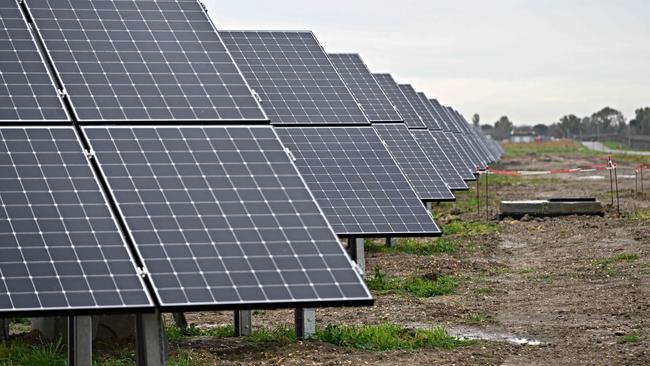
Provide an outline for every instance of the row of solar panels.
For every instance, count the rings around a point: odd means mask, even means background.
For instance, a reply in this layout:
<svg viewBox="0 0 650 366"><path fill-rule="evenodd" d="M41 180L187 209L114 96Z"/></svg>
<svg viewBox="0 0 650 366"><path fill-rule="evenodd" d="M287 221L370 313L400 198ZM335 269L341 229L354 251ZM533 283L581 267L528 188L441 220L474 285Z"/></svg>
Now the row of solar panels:
<svg viewBox="0 0 650 366"><path fill-rule="evenodd" d="M502 155L501 148L472 128L460 114L406 85L398 85L389 74L372 74L358 55L327 55L311 32L218 32L197 0L20 0L0 3L0 122L0 276L0 317L22 314L108 312L152 309L181 310L350 305L371 304L372 297L336 236L362 237L436 235L441 233L422 202L454 199L452 190L467 189L466 180L474 179L474 172Z"/></svg>

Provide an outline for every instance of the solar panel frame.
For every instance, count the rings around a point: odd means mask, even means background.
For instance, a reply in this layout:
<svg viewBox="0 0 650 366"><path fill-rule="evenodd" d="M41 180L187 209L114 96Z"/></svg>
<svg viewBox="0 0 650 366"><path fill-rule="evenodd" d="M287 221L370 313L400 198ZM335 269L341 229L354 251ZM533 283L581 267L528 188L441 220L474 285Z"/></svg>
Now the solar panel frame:
<svg viewBox="0 0 650 366"><path fill-rule="evenodd" d="M242 73L260 99L260 103L269 117L273 125L370 125L369 120L334 66L312 31L260 31L230 30L220 32L226 46L232 54Z"/></svg>
<svg viewBox="0 0 650 366"><path fill-rule="evenodd" d="M72 127L5 127L0 128L0 180L4 189L0 193L0 224L3 228L0 234L3 244L0 250L0 316L73 314L100 314L114 312L153 311L154 303L140 274L128 245L99 182L76 134Z"/></svg>
<svg viewBox="0 0 650 366"><path fill-rule="evenodd" d="M78 0L74 2L49 0L24 0L24 4L33 21L35 31L42 41L45 52L52 63L55 73L62 84L77 120L84 123L127 122L161 123L180 120L187 121L242 123L269 123L267 118L225 46L202 5L196 0L159 1L155 0L124 1L102 0Z"/></svg>
<svg viewBox="0 0 650 366"><path fill-rule="evenodd" d="M339 236L374 237L393 236L436 236L441 234L431 215L426 209L395 161L384 145L373 127L307 127L283 127L276 130L282 142L292 153L296 160L297 167L335 231Z"/></svg>
<svg viewBox="0 0 650 366"><path fill-rule="evenodd" d="M400 168L412 186L419 198L424 201L453 201L455 198L448 185L432 162L425 153L419 142L403 123L380 123L373 126Z"/></svg>
<svg viewBox="0 0 650 366"><path fill-rule="evenodd" d="M465 190L468 188L460 174L457 171L447 156L447 155L430 130L424 129L411 129L410 131L420 146L422 146L424 152L430 161L435 162L434 165L445 183L451 190Z"/></svg>
<svg viewBox="0 0 650 366"><path fill-rule="evenodd" d="M359 103L371 122L396 122L403 121L402 117L390 101L384 91L379 85L377 81L359 54L351 54L329 53L328 56L350 90L353 95Z"/></svg>
<svg viewBox="0 0 650 366"><path fill-rule="evenodd" d="M393 78L391 74L381 74L375 73L373 75L391 102L403 118L408 128L425 128L427 127L406 97Z"/></svg>
<svg viewBox="0 0 650 366"><path fill-rule="evenodd" d="M0 6L0 61L0 122L20 122L24 123L35 122L70 122L70 117L64 107L57 88L32 31L23 14L17 1L5 1Z"/></svg>
<svg viewBox="0 0 650 366"><path fill-rule="evenodd" d="M162 310L238 309L263 308L371 305L373 299L308 188L271 126L245 127L190 126L104 127L86 126L84 130L95 151L100 167L146 267Z"/></svg>

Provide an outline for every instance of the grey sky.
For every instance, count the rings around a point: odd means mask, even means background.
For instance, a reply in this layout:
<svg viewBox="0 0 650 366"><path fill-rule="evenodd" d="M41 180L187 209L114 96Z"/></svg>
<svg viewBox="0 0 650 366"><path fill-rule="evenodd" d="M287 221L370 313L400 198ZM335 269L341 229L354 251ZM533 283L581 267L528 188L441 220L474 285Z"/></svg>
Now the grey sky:
<svg viewBox="0 0 650 366"><path fill-rule="evenodd" d="M627 118L633 117L634 108L650 105L650 23L646 20L650 12L650 0L462 0L458 1L422 0L338 0L316 1L295 0L251 1L204 0L214 21L220 29L312 29L328 52L359 52L374 72L391 72L401 83L412 83L416 88L457 108L469 118L475 112L481 113L483 123L491 123L506 113L516 124L549 123L568 113L587 115L607 105L623 111Z"/></svg>

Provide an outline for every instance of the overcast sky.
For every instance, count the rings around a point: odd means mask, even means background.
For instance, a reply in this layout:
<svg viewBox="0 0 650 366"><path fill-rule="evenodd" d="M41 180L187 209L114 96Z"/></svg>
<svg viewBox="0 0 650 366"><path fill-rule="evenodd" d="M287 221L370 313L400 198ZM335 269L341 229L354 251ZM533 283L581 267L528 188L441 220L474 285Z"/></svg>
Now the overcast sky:
<svg viewBox="0 0 650 366"><path fill-rule="evenodd" d="M374 72L391 72L400 83L410 83L427 94L459 109L469 119L473 113L480 113L483 123L492 123L502 115L507 115L517 124L550 123L567 114L587 115L605 106L621 109L629 119L637 107L650 105L650 3L646 0L411 0L324 0L320 1L298 0L204 0L219 29L252 29L313 30L328 52L359 52Z"/></svg>

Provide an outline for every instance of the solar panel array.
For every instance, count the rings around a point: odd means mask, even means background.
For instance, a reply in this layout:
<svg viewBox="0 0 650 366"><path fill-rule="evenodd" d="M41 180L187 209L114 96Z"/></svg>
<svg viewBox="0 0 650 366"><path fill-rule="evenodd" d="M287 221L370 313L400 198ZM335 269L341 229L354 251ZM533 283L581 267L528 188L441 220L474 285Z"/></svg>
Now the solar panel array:
<svg viewBox="0 0 650 366"><path fill-rule="evenodd" d="M155 0L122 1L104 0L30 0L26 3L73 106L77 118L82 121L153 121L182 120L223 121L267 120L199 2L194 0L159 1Z"/></svg>
<svg viewBox="0 0 650 366"><path fill-rule="evenodd" d="M427 157L430 161L437 162L436 167L443 181L445 181L450 190L464 190L468 188L465 182L448 158L447 155L430 130L422 129L412 129L410 132L417 142L422 148Z"/></svg>
<svg viewBox="0 0 650 366"><path fill-rule="evenodd" d="M328 54L332 62L348 87L365 112L371 122L394 122L403 120L373 76L368 68L358 54Z"/></svg>
<svg viewBox="0 0 650 366"><path fill-rule="evenodd" d="M295 157L298 168L325 214L337 234L352 235L356 234L395 235L405 234L414 235L433 235L441 233L432 218L416 195L411 186L372 127L289 127L276 129L284 145L288 147Z"/></svg>
<svg viewBox="0 0 650 366"><path fill-rule="evenodd" d="M47 70L36 43L16 1L4 1L0 6L0 121L65 121L69 120L50 75Z"/></svg>
<svg viewBox="0 0 650 366"><path fill-rule="evenodd" d="M103 128L85 128L113 193L150 275L162 307L251 305L303 302L315 303L344 300L371 300L370 295L274 133L271 127Z"/></svg>
<svg viewBox="0 0 650 366"><path fill-rule="evenodd" d="M75 133L72 128L0 128L0 225L0 312L108 310L144 308L152 305L126 245Z"/></svg>
<svg viewBox="0 0 650 366"><path fill-rule="evenodd" d="M314 36L311 32L219 32L248 82L260 98L261 104L273 124L369 124L369 121Z"/></svg>
<svg viewBox="0 0 650 366"><path fill-rule="evenodd" d="M444 154L430 133L428 142L437 155L426 154L415 136L401 122L370 127L370 121L400 122L403 116L410 127L444 129L449 125L472 159L488 159L494 151L455 110L438 105L432 113L412 89L401 91L390 75L373 76L358 55L332 55L337 69L311 32L223 32L221 37L197 0L22 0L0 4L0 121L15 124L72 122L70 127L1 127L0 136L0 314L62 313L151 310L156 305L163 310L371 304L372 297L336 235L365 236L440 235L440 230L421 201L454 199L434 165ZM179 121L200 123L204 126L170 127ZM249 126L218 126L214 123L245 123ZM442 175L449 184L451 171L445 168ZM277 126L250 126L261 122Z"/></svg>
<svg viewBox="0 0 650 366"><path fill-rule="evenodd" d="M406 125L410 128L426 128L426 125L413 108L393 78L390 74L372 74L375 78L392 103L403 118Z"/></svg>
<svg viewBox="0 0 650 366"><path fill-rule="evenodd" d="M447 185L432 162L438 160L433 160L428 157L409 130L403 123L382 123L374 125L374 127L380 137L384 142L402 171L411 184L420 199L428 201L454 200L455 198Z"/></svg>
<svg viewBox="0 0 650 366"><path fill-rule="evenodd" d="M433 136L440 147L446 154L449 160L463 180L475 180L476 178L473 173L475 170L469 163L468 158L464 158L458 150L455 143L452 143L445 132L439 130L437 131L429 131Z"/></svg>

